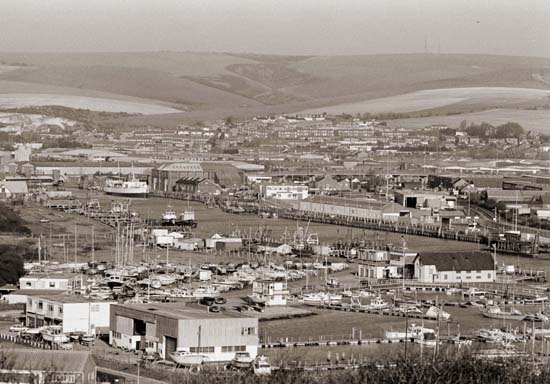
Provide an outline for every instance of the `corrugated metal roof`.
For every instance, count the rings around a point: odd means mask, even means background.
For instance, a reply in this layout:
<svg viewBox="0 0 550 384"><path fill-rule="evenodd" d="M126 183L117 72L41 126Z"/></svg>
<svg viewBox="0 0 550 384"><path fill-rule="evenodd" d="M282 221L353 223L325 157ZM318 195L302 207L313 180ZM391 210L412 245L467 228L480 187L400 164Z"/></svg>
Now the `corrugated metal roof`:
<svg viewBox="0 0 550 384"><path fill-rule="evenodd" d="M202 172L203 168L201 167L200 163L188 162L183 162L181 163L175 163L165 164L161 166L158 168L159 170L170 171L197 172Z"/></svg>

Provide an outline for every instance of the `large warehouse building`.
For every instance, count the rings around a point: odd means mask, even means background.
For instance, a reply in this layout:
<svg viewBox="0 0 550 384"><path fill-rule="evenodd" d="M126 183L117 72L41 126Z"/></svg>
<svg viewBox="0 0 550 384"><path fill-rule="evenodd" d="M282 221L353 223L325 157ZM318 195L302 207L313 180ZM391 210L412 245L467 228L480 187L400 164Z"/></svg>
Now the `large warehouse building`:
<svg viewBox="0 0 550 384"><path fill-rule="evenodd" d="M238 188L243 184L244 174L248 169L254 170L258 169L252 164L233 162L182 162L180 163L173 163L165 164L157 168L152 169L151 174L150 186L153 192L165 193L174 191L179 180L186 179L209 179L223 188Z"/></svg>
<svg viewBox="0 0 550 384"><path fill-rule="evenodd" d="M299 202L299 210L306 213L337 218L347 218L377 220L398 220L400 216L410 216L410 211L397 204L390 202L384 202L373 200L344 198L321 196L314 196Z"/></svg>
<svg viewBox="0 0 550 384"><path fill-rule="evenodd" d="M149 353L158 353L162 358L169 359L171 352L180 351L205 354L210 362L229 361L235 357L236 352L248 352L251 357L256 357L258 348L258 318L246 317L233 312L217 313L208 312L203 308L173 304L158 304L112 305L111 310L109 341L111 345L133 351L138 350L144 350Z"/></svg>

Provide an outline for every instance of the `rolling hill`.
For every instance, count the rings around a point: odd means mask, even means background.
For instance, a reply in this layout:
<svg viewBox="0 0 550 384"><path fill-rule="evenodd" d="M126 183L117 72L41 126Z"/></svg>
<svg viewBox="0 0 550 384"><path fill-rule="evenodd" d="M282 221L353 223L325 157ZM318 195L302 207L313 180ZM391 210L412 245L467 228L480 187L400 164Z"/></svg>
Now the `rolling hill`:
<svg viewBox="0 0 550 384"><path fill-rule="evenodd" d="M430 99L448 98L450 104L470 102L469 108L478 105L482 110L525 101L536 103L544 102L544 93L531 92L526 101L525 93L508 92L505 96L494 95L454 98L452 88L500 87L550 90L550 59L523 57L446 54L442 55L426 54L345 56L280 56L245 54L170 52L142 53L0 53L0 93L32 93L73 95L132 101L145 101L181 111L181 113L126 118L128 122L162 123L185 119L203 119L229 116L247 116L264 113L295 112L306 110L320 111L327 109L337 111L340 106L355 105L349 112L369 112L369 100L397 97L393 102L399 104L400 98L426 90L452 89L444 94L430 93ZM431 104L418 103L413 109L434 108Z"/></svg>

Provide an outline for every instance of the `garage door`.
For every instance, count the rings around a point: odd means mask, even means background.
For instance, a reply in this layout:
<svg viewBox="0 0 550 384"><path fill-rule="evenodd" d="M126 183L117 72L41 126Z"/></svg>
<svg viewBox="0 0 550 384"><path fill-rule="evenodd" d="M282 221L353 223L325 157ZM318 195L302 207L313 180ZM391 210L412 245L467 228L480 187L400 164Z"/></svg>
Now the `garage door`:
<svg viewBox="0 0 550 384"><path fill-rule="evenodd" d="M169 355L169 353L176 351L177 347L177 339L172 337L165 336L165 349L166 353L165 354L167 358Z"/></svg>

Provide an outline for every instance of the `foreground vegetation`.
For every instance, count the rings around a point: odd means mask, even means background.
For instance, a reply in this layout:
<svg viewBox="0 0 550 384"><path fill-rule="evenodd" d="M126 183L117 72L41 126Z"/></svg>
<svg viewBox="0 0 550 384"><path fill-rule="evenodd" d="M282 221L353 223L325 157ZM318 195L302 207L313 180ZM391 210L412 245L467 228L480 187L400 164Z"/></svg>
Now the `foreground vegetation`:
<svg viewBox="0 0 550 384"><path fill-rule="evenodd" d="M141 375L170 383L179 383L184 382L189 384L222 383L230 383L301 384L331 384L344 383L349 384L372 383L389 384L422 383L458 384L467 383L482 383L486 384L495 383L506 384L525 383L545 383L550 382L550 368L547 364L533 363L530 359L499 361L486 361L477 359L468 353L458 356L454 353L446 355L441 354L436 358L431 354L422 358L418 355L410 356L399 355L391 358L383 358L377 361L366 364L359 369L349 370L320 371L286 370L274 370L271 376L258 377L251 372L238 372L215 369L203 368L201 372L188 373L180 371L176 372L164 369L142 369ZM135 365L112 364L107 364L111 369L122 370L136 375L137 369ZM98 364L103 367L107 362L99 359Z"/></svg>

